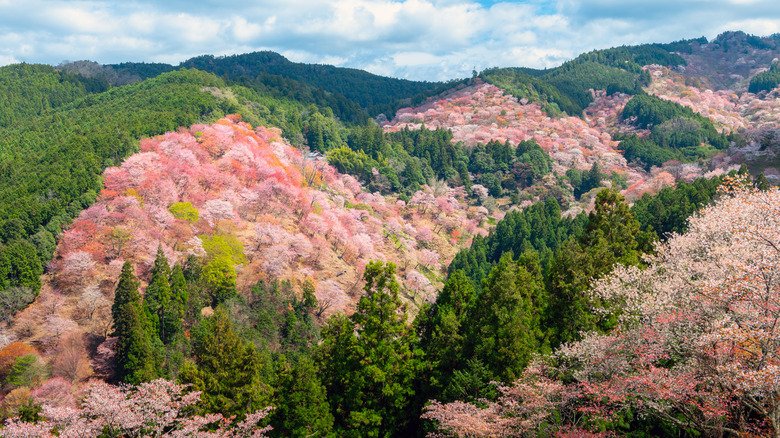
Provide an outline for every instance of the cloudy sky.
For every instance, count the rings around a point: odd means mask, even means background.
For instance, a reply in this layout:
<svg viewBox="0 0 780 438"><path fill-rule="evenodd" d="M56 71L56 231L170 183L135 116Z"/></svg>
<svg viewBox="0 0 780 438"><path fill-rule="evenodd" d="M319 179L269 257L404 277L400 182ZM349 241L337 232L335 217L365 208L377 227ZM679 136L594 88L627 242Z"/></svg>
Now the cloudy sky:
<svg viewBox="0 0 780 438"><path fill-rule="evenodd" d="M470 76L472 70L498 66L553 67L585 51L625 44L661 42L704 36L711 39L725 30L740 30L761 36L780 32L780 2L776 0L575 0L478 1L460 0L252 0L231 2L212 0L126 0L122 1L0 0L0 65L20 62L58 64L65 60L91 60L106 64L131 61L178 63L190 57L205 54L225 55L271 49L297 62L322 63L364 69L378 74L420 80L442 80Z"/></svg>

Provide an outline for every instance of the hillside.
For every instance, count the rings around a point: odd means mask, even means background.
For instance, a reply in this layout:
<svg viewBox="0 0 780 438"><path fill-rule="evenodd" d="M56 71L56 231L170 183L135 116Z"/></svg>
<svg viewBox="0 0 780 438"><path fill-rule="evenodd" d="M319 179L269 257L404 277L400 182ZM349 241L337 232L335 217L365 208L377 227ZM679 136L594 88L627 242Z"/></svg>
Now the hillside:
<svg viewBox="0 0 780 438"><path fill-rule="evenodd" d="M445 128L453 131L453 142L462 142L468 147L494 140L502 143L508 141L514 145L533 139L553 160L552 172L562 176L572 169L587 171L596 163L608 177L614 172L627 182L623 192L629 200L636 200L645 193L654 193L665 187L674 183L676 178L683 178L690 181L710 171L695 164L671 164L670 168L657 168L651 172L629 165L618 147L618 142L612 139L612 133L620 129L624 131L631 128L621 125L618 115L631 96L618 93L609 96L602 92L594 92L595 100L586 110L584 118L568 117L553 118L543 111L541 103L531 102L506 95L503 90L486 83L479 83L450 92L419 107L400 109L393 120L384 126L389 133L407 128L419 129L423 126L428 129ZM556 184L556 180L547 180L548 188Z"/></svg>
<svg viewBox="0 0 780 438"><path fill-rule="evenodd" d="M740 92L747 90L750 84L750 80L758 73L769 68L773 61L780 56L780 39L777 34L766 37L756 36L737 31L730 31L721 34L711 41L704 39L682 41L668 46L669 50L677 52L686 62L685 67L680 69L691 84L706 89L711 89L715 91L729 89Z"/></svg>
<svg viewBox="0 0 780 438"><path fill-rule="evenodd" d="M309 160L283 140L276 129L254 128L244 123L224 119L213 125L198 125L141 142L141 152L126 159L120 167L109 168L103 173L104 187L95 203L81 213L62 235L39 299L15 319L11 331L27 342L44 343L52 336L44 327L37 327L33 334L23 335L21 328L51 300L64 302L56 315L78 323L78 328L93 333L108 322L79 317L79 305L87 291L99 290L106 305L110 302L123 261L130 260L141 279L147 279L160 246L171 264L182 263L192 254L207 264L219 258L218 245L229 245L231 252L224 268L231 271L239 293L245 294L258 281L287 281L298 290L307 280L313 282L323 318L335 312L350 311L360 293L362 270L370 259L397 263L405 297L414 307L435 298L445 268L458 249L468 244L471 235L487 233L480 225L486 216L478 210L467 212L463 191L426 189L415 195L409 203L364 192L357 180L338 173L321 160ZM220 302L215 296L202 298L206 306Z"/></svg>

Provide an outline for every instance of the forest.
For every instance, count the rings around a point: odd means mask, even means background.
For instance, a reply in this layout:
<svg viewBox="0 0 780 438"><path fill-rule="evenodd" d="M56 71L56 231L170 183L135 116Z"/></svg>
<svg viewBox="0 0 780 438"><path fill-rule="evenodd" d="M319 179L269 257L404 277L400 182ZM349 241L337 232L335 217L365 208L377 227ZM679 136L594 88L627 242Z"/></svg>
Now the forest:
<svg viewBox="0 0 780 438"><path fill-rule="evenodd" d="M694 92L680 65L699 72L694 56L708 41L699 39L592 51L553 69L493 68L466 79L434 84L385 78L357 70L294 63L272 52L193 58L178 65L133 63L106 66L81 61L56 67L24 64L0 67L0 395L1 437L651 437L780 436L777 337L780 173L773 171L774 131L767 127L774 109L766 99L777 64L754 76L744 94ZM743 105L741 126L718 111ZM749 37L745 42L759 51L773 48Z"/></svg>

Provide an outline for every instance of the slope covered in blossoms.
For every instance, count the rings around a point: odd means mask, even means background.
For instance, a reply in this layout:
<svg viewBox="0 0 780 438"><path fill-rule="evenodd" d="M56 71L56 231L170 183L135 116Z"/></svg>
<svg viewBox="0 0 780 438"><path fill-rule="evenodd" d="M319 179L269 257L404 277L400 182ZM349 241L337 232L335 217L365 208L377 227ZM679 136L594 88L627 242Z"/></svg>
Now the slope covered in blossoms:
<svg viewBox="0 0 780 438"><path fill-rule="evenodd" d="M110 333L110 306L122 263L131 260L142 283L148 280L157 250L161 247L171 264L184 261L191 254L208 261L227 251L236 269L236 285L240 294L259 281L288 280L297 290L304 281L312 281L324 316L340 310L349 312L362 290L362 270L371 259L397 263L404 298L413 305L433 299L447 265L457 250L468 244L472 235L487 233L480 225L487 213L481 209L466 210L463 189L423 189L406 202L365 192L353 177L339 174L322 160L311 160L283 140L277 130L249 126L234 119L224 119L211 126L199 125L140 142L141 152L103 173L105 187L96 203L82 212L63 235L38 300L15 318L10 335L29 342L52 344L67 332L81 330L103 335ZM47 320L52 324L34 324L35 320Z"/></svg>
<svg viewBox="0 0 780 438"><path fill-rule="evenodd" d="M631 96L619 93L608 96L602 91L594 92L595 100L585 111L584 117L568 117L554 118L545 113L539 103L520 100L504 93L503 89L478 81L472 85L458 88L417 108L405 108L398 111L395 118L384 126L386 131L397 131L405 128L419 129L423 126L428 129L445 128L452 130L454 142L462 142L468 146L495 140L502 142L508 141L515 145L524 140L534 139L554 160L553 172L562 175L569 169L588 170L595 162L607 174L615 172L624 177L629 185L624 194L630 201L644 194L655 192L674 183L676 178L691 180L708 172L695 164L685 165L673 163L674 169L659 168L649 172L628 165L611 134L615 130L625 131L630 129L619 124L619 113Z"/></svg>
<svg viewBox="0 0 780 438"><path fill-rule="evenodd" d="M764 172L771 181L780 181L780 174L777 170L776 159L780 151L780 144L777 140L777 127L780 122L780 90L774 90L757 94L741 90L724 89L714 91L687 84L691 81L687 77L690 73L682 73L658 66L649 66L645 68L652 73L653 80L647 91L663 99L670 100L690 108L712 120L719 129L726 132L740 132L744 140L733 145L727 152L715 157L714 164L722 166L732 164L748 163L756 172Z"/></svg>

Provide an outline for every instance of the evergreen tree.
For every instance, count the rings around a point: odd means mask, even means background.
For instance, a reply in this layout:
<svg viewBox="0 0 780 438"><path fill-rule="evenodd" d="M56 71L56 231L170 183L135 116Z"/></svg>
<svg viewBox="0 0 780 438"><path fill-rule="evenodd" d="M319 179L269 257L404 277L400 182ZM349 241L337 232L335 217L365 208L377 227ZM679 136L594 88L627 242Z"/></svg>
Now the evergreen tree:
<svg viewBox="0 0 780 438"><path fill-rule="evenodd" d="M117 369L117 377L124 383L136 385L143 382L151 381L159 376L155 351L148 332L144 330L145 314L139 311L140 303L127 303L121 306L122 330L118 335L116 347Z"/></svg>
<svg viewBox="0 0 780 438"><path fill-rule="evenodd" d="M271 390L261 379L262 364L258 353L253 346L247 345L240 339L233 329L226 310L222 307L217 307L213 316L202 321L201 336L195 342L195 362L187 362L180 371L179 379L184 383L191 384L193 390L202 391L200 405L203 412L219 412L226 416L237 415L241 416L266 406L270 403Z"/></svg>
<svg viewBox="0 0 780 438"><path fill-rule="evenodd" d="M170 275L169 287L170 289L170 298L165 320L165 333L168 338L172 338L181 330L187 307L190 298L189 289L181 266L177 263L174 267Z"/></svg>
<svg viewBox="0 0 780 438"><path fill-rule="evenodd" d="M366 267L364 278L366 282L365 295L360 299L355 313L349 318L337 315L330 320L328 325L323 331L323 343L319 351L320 375L323 383L327 389L329 401L335 420L335 429L339 436L354 437L383 437L396 435L403 430L412 415L420 414L409 412L411 399L414 395L413 380L422 368L421 351L414 349L416 338L414 331L407 325L405 312L399 298L394 265L373 262Z"/></svg>
<svg viewBox="0 0 780 438"><path fill-rule="evenodd" d="M280 375L278 379L278 399L271 424L274 428L272 434L278 436L301 437L322 437L333 436L332 431L334 419L327 401L325 389L318 378L314 362L309 356L302 356L294 366L290 366L281 355Z"/></svg>
<svg viewBox="0 0 780 438"><path fill-rule="evenodd" d="M34 291L36 295L40 291L41 285L40 277L43 272L41 261L35 246L26 240L19 239L11 241L5 245L0 244L0 291L14 287L27 287Z"/></svg>
<svg viewBox="0 0 780 438"><path fill-rule="evenodd" d="M425 358L431 369L424 378L436 392L442 389L448 382L452 372L457 368L462 359L465 327L463 326L467 311L476 295L473 287L462 270L458 270L450 276L435 303L422 309L418 315L415 324L419 337L419 345L425 354Z"/></svg>
<svg viewBox="0 0 780 438"><path fill-rule="evenodd" d="M755 178L755 182L754 183L757 189L761 190L762 191L766 191L770 189L771 185L763 172L762 172Z"/></svg>
<svg viewBox="0 0 780 438"><path fill-rule="evenodd" d="M412 404L414 412L422 412L423 407L433 398L443 402L455 400L442 398L444 389L450 386L454 373L461 365L463 358L464 335L465 331L464 322L469 305L476 296L474 288L463 270L457 270L451 275L434 303L423 306L416 318L414 325L419 338L418 344L425 356L424 368L417 374L414 385L416 392ZM425 425L415 416L410 425L410 430L416 430L419 437L425 432Z"/></svg>
<svg viewBox="0 0 780 438"><path fill-rule="evenodd" d="M123 318L124 305L128 304L141 305L141 296L138 291L139 283L136 279L131 261L125 261L123 265L117 286L115 290L115 294L114 301L112 305L112 314L114 330L113 336L119 336L119 333L125 331L125 322Z"/></svg>
<svg viewBox="0 0 780 438"><path fill-rule="evenodd" d="M641 253L650 251L649 247L639 247L639 241L648 246L653 240L639 230L639 224L633 217L623 197L615 189L604 189L597 194L595 205L595 212L591 213L583 234L579 239L571 238L558 253L551 268L550 281L552 300L547 327L552 330L552 345L556 346L562 343L577 339L579 333L594 330L605 330L614 326L615 320L600 320L597 314L593 312L593 307L598 307L601 303L593 302L586 296L592 280L610 272L615 264L634 265L639 263Z"/></svg>
<svg viewBox="0 0 780 438"><path fill-rule="evenodd" d="M127 260L123 266L112 307L112 313L114 324L114 335L118 337L116 347L117 369L117 378L125 383L136 384L159 377L159 363L151 339L151 325L146 318L138 289L139 284L133 272L132 264Z"/></svg>
<svg viewBox="0 0 780 438"><path fill-rule="evenodd" d="M154 331L163 343L167 343L170 338L172 338L172 333L166 333L166 325L169 324L167 320L172 315L168 315L170 309L171 289L169 284L170 270L167 259L164 254L160 245L158 249L152 272L152 276L146 289L144 299L144 306L147 317L151 323Z"/></svg>
<svg viewBox="0 0 780 438"><path fill-rule="evenodd" d="M477 300L472 301L464 322L466 333L464 357L480 360L491 373L491 379L508 383L514 381L529 362L532 355L540 351L544 338L540 325L540 316L543 312L547 302L545 289L538 258L535 253L524 253L517 262L512 260L511 253L507 253L492 270Z"/></svg>

